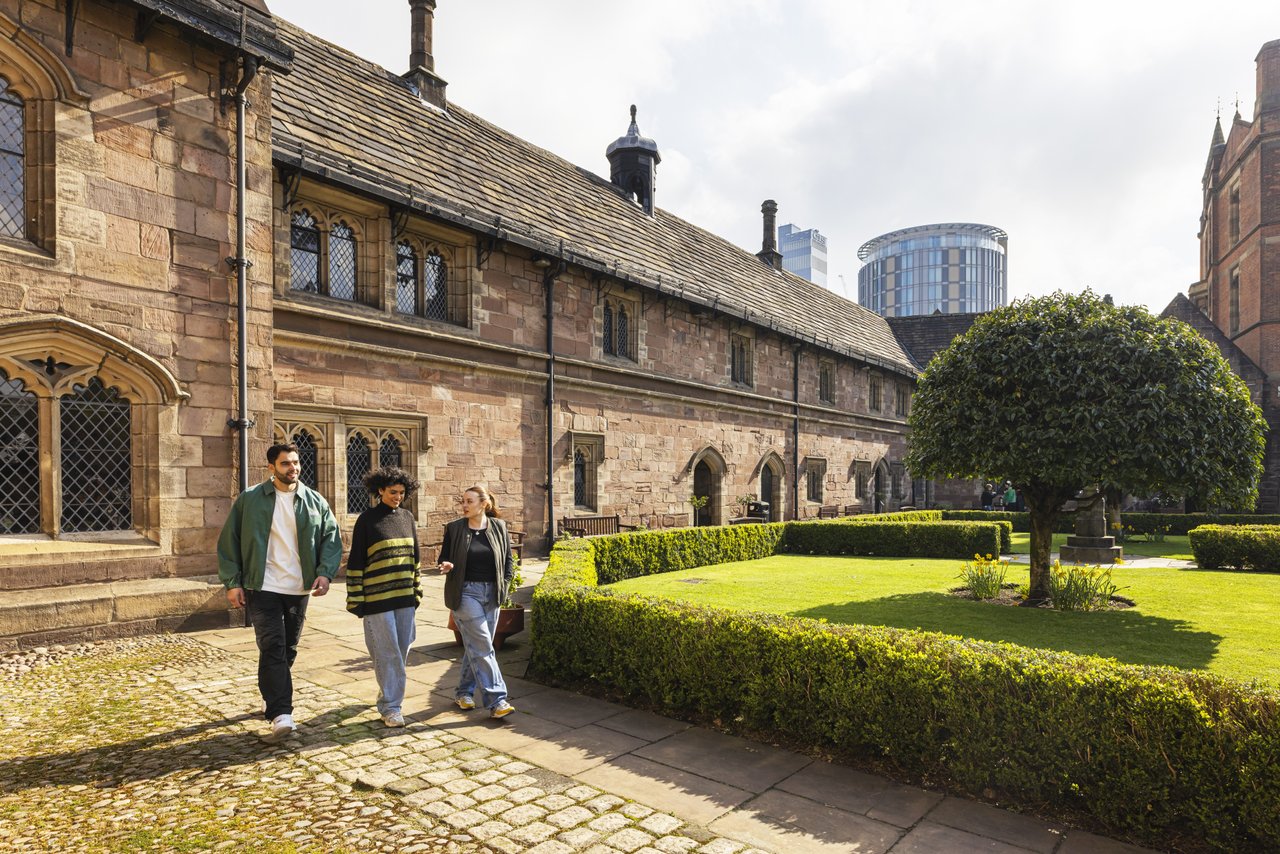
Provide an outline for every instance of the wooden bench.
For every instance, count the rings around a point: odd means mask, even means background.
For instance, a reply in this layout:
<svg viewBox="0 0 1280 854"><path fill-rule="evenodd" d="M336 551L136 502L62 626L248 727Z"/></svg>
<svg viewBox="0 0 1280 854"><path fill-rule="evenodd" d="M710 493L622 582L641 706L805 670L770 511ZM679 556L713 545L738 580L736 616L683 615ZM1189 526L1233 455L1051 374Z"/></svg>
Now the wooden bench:
<svg viewBox="0 0 1280 854"><path fill-rule="evenodd" d="M843 516L849 516L860 515L863 511L862 504L849 504L844 506L843 511Z"/></svg>
<svg viewBox="0 0 1280 854"><path fill-rule="evenodd" d="M558 533L562 536L567 534L578 537L598 536L618 533L625 530L635 530L636 526L621 523L620 515L602 516L579 516L560 519L558 523Z"/></svg>
<svg viewBox="0 0 1280 854"><path fill-rule="evenodd" d="M523 540L525 536L525 532L508 529L508 533L511 545L511 550L514 557L517 561L522 559Z"/></svg>
<svg viewBox="0 0 1280 854"><path fill-rule="evenodd" d="M833 505L828 505L819 507L818 516L819 519L832 519L840 517L840 510L839 506Z"/></svg>

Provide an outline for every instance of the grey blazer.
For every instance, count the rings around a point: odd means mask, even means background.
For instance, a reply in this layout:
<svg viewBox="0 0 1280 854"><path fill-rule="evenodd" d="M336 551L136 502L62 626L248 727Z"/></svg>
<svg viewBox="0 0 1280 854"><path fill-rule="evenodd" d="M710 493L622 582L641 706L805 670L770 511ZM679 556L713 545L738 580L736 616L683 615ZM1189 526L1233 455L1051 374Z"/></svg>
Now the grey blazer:
<svg viewBox="0 0 1280 854"><path fill-rule="evenodd" d="M460 606L462 588L466 573L466 566L469 549L468 524L464 517L445 525L444 539L440 554L440 562L447 561L453 563L453 569L445 576L444 603L452 611ZM486 530L487 537L500 569L495 579L499 604L506 600L514 569L510 541L505 521L490 516Z"/></svg>

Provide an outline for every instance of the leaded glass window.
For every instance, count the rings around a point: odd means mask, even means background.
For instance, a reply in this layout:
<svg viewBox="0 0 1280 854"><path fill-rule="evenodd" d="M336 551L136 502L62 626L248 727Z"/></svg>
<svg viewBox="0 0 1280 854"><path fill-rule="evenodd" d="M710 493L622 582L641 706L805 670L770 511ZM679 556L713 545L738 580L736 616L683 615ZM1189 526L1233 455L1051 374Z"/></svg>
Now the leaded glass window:
<svg viewBox="0 0 1280 854"><path fill-rule="evenodd" d="M10 91L8 82L0 77L0 236L25 237L25 108L23 99Z"/></svg>
<svg viewBox="0 0 1280 854"><path fill-rule="evenodd" d="M606 354L612 355L616 355L616 350L614 332L614 316L612 307L610 303L606 302L603 311L603 349Z"/></svg>
<svg viewBox="0 0 1280 854"><path fill-rule="evenodd" d="M320 249L320 234L314 219L308 211L302 210L294 213L291 222L291 274L290 285L291 289L306 291L312 293L319 293Z"/></svg>
<svg viewBox="0 0 1280 854"><path fill-rule="evenodd" d="M385 436L380 443L379 452L379 467L402 467L403 452L400 441L392 436Z"/></svg>
<svg viewBox="0 0 1280 854"><path fill-rule="evenodd" d="M314 437L306 430L299 430L290 437L290 442L298 448L300 467L300 481L307 486L318 491L318 458L317 445Z"/></svg>
<svg viewBox="0 0 1280 854"><path fill-rule="evenodd" d="M406 314L416 314L418 303L418 263L417 254L412 245L406 242L396 243L396 301L397 311Z"/></svg>
<svg viewBox="0 0 1280 854"><path fill-rule="evenodd" d="M628 314L624 306L620 306L617 313L615 334L616 342L616 355L630 358L629 323Z"/></svg>
<svg viewBox="0 0 1280 854"><path fill-rule="evenodd" d="M356 300L356 277L357 273L355 236L353 230L344 222L340 222L331 229L329 236L329 270L328 293L331 297L352 301Z"/></svg>
<svg viewBox="0 0 1280 854"><path fill-rule="evenodd" d="M737 335L731 335L731 381L747 385L752 385L752 371L751 340L745 336Z"/></svg>
<svg viewBox="0 0 1280 854"><path fill-rule="evenodd" d="M356 514L370 507L370 495L364 485L364 479L372 469L372 452L368 438L356 433L349 437L347 445L347 512Z"/></svg>
<svg viewBox="0 0 1280 854"><path fill-rule="evenodd" d="M10 380L5 372L0 371L0 534L39 533L41 524L40 505L39 437L38 403L35 394L27 390L20 379Z"/></svg>
<svg viewBox="0 0 1280 854"><path fill-rule="evenodd" d="M433 251L426 256L424 266L424 316L430 319L444 321L449 320L449 312L447 278L447 266L442 256L438 253Z"/></svg>
<svg viewBox="0 0 1280 854"><path fill-rule="evenodd" d="M61 530L68 532L128 530L132 525L131 410L129 402L121 398L116 388L107 388L95 377L86 385L75 385L73 394L63 396L60 402L60 436L62 509Z"/></svg>
<svg viewBox="0 0 1280 854"><path fill-rule="evenodd" d="M583 451L580 447L574 451L574 506L584 506L587 502L587 461Z"/></svg>

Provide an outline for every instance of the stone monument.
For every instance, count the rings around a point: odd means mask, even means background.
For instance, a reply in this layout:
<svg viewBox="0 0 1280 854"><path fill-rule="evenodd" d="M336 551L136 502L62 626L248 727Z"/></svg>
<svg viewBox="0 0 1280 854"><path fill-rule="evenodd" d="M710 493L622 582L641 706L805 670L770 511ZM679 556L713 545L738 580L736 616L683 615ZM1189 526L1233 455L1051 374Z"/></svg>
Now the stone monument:
<svg viewBox="0 0 1280 854"><path fill-rule="evenodd" d="M1059 554L1061 563L1090 564L1109 564L1123 558L1123 548L1115 544L1115 537L1107 535L1105 504L1105 497L1098 491L1091 500L1082 500L1076 517L1074 534L1068 536L1067 541L1060 549Z"/></svg>

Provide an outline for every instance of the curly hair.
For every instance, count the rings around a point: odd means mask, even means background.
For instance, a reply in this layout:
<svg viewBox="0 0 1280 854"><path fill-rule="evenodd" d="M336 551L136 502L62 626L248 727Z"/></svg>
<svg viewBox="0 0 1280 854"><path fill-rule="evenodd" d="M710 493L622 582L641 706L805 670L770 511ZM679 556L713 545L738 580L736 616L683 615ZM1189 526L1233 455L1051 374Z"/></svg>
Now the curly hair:
<svg viewBox="0 0 1280 854"><path fill-rule="evenodd" d="M402 468L386 466L372 471L364 477L364 483L365 487L371 495L376 496L384 489L394 485L401 485L405 487L405 495L406 499L418 489L420 484L411 474Z"/></svg>

